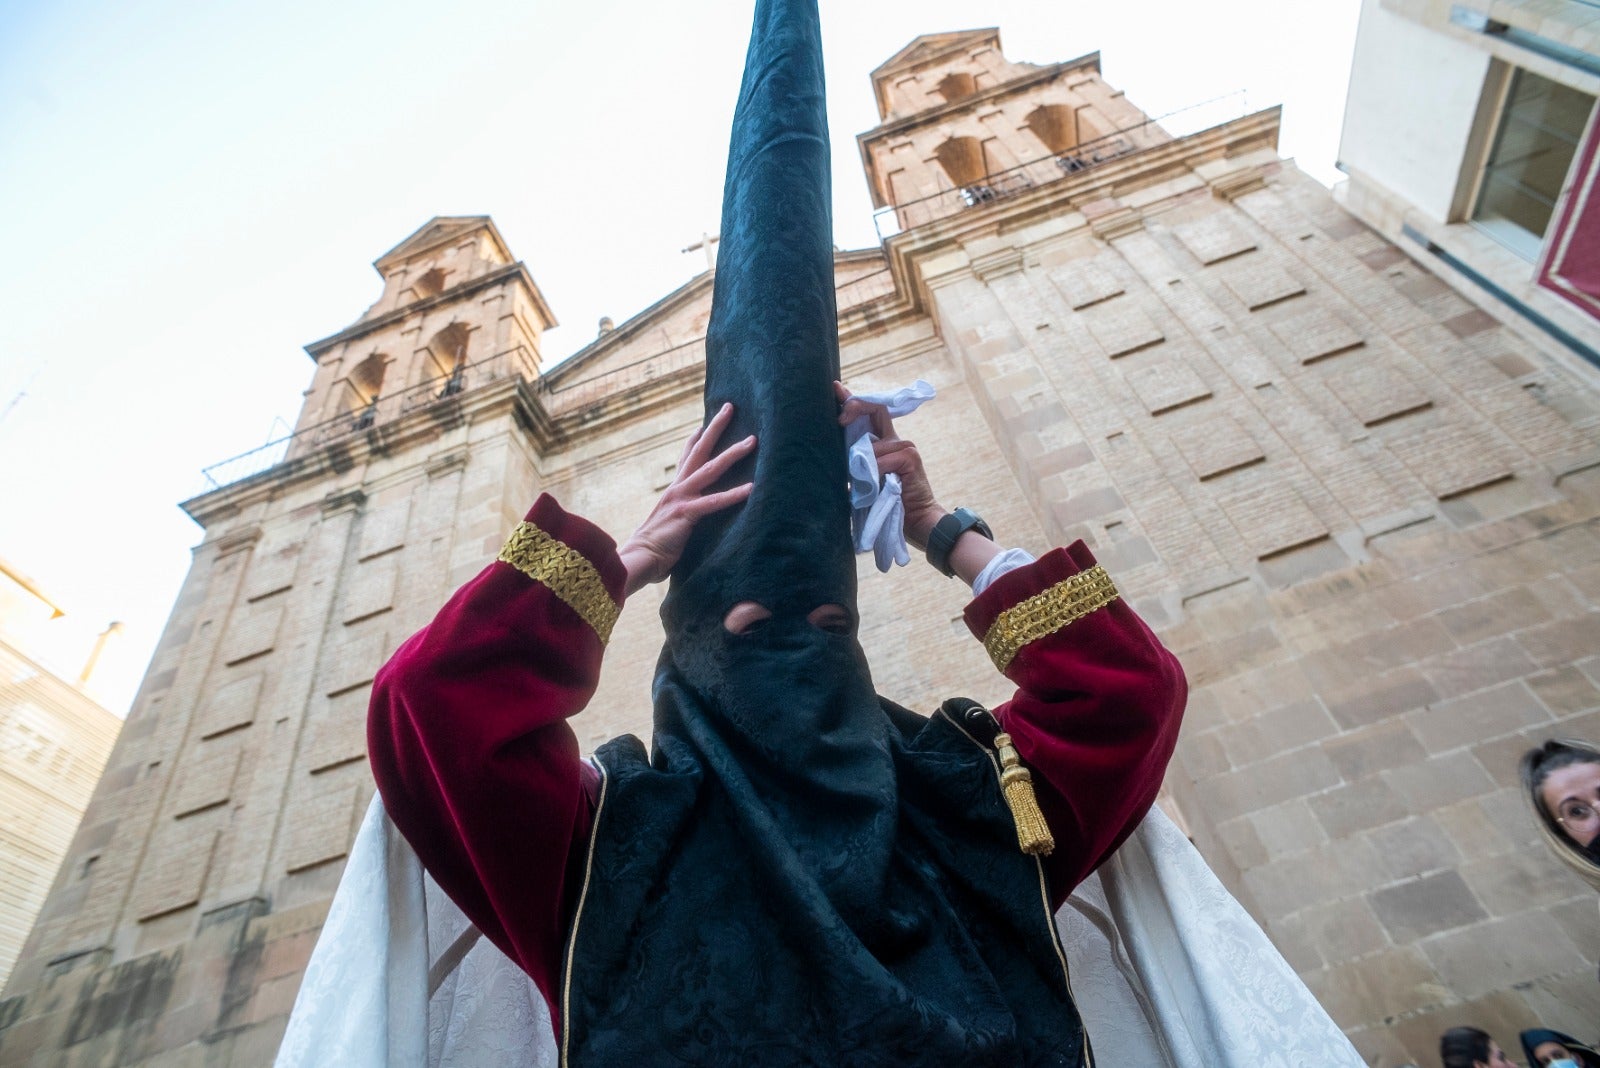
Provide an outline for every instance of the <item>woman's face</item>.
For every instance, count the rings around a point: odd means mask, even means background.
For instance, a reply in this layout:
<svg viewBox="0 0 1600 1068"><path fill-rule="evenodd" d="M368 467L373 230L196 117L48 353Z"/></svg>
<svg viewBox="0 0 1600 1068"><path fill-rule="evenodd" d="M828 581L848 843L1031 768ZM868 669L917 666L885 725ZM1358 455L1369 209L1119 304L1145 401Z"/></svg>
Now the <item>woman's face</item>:
<svg viewBox="0 0 1600 1068"><path fill-rule="evenodd" d="M1533 1062L1534 1068L1543 1068L1552 1062L1561 1059L1572 1060L1572 1053L1559 1042L1542 1042L1533 1049Z"/></svg>
<svg viewBox="0 0 1600 1068"><path fill-rule="evenodd" d="M1509 1060L1504 1051L1491 1039L1489 1043L1489 1059L1484 1068L1516 1068L1513 1062ZM1484 1062L1475 1062L1475 1064L1484 1064Z"/></svg>
<svg viewBox="0 0 1600 1068"><path fill-rule="evenodd" d="M1565 766L1550 772L1540 787L1541 799L1547 811L1556 820L1568 837L1581 846L1589 846L1600 834L1600 763L1584 763Z"/></svg>

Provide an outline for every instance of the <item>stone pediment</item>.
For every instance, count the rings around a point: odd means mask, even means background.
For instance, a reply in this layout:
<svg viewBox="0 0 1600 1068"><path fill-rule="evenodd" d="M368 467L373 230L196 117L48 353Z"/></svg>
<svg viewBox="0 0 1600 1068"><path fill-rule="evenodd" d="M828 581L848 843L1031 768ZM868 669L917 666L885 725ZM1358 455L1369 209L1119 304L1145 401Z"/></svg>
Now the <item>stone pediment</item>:
<svg viewBox="0 0 1600 1068"><path fill-rule="evenodd" d="M490 216L486 215L436 216L374 262L374 267L383 273L387 267L407 260L421 253L474 232L486 229L505 254L505 262L511 262L511 257Z"/></svg>
<svg viewBox="0 0 1600 1068"><path fill-rule="evenodd" d="M964 49L977 44L992 42L999 48L999 31L997 27L920 35L873 71L873 78L875 83L894 73L955 50Z"/></svg>

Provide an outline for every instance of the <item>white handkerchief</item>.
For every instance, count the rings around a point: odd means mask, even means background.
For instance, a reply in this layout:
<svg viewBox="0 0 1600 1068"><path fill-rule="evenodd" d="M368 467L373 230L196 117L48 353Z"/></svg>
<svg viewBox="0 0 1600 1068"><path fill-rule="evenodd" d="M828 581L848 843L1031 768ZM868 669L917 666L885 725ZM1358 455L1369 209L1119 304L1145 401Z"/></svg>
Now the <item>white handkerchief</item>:
<svg viewBox="0 0 1600 1068"><path fill-rule="evenodd" d="M904 511L899 476L892 474L880 477L872 444L877 440L868 417L859 417L846 427L854 546L858 553L872 551L880 571L887 572L894 562L904 567L910 560L904 536ZM920 378L909 386L896 390L854 394L868 403L881 404L895 418L910 414L937 394L935 388Z"/></svg>

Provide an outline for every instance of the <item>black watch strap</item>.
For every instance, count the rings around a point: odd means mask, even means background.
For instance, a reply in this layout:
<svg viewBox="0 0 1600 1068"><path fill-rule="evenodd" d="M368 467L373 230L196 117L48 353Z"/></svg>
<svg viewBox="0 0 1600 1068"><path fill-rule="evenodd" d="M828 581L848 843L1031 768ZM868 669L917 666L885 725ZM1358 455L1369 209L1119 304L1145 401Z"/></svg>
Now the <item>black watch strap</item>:
<svg viewBox="0 0 1600 1068"><path fill-rule="evenodd" d="M927 541L926 556L930 564L947 577L952 577L955 572L948 559L960 536L971 530L992 541L993 534L990 528L977 514L966 508L957 508L954 512L944 515L930 531Z"/></svg>

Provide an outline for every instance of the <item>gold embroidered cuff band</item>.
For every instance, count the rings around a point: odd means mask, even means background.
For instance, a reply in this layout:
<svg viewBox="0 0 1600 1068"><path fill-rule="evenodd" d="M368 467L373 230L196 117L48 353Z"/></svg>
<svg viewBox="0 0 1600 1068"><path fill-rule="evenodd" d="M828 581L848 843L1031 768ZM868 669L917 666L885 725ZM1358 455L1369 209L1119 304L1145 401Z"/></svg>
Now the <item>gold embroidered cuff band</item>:
<svg viewBox="0 0 1600 1068"><path fill-rule="evenodd" d="M607 591L599 573L592 564L578 552L529 522L521 522L513 532L497 558L509 564L530 578L546 586L593 628L603 644L608 642L621 609Z"/></svg>
<svg viewBox="0 0 1600 1068"><path fill-rule="evenodd" d="M1119 594L1110 577L1103 567L1097 565L1058 583L999 614L985 635L984 644L994 664L1003 672L1021 649L1029 643L1054 633L1116 600Z"/></svg>

